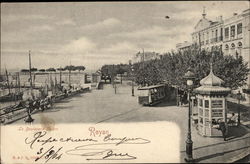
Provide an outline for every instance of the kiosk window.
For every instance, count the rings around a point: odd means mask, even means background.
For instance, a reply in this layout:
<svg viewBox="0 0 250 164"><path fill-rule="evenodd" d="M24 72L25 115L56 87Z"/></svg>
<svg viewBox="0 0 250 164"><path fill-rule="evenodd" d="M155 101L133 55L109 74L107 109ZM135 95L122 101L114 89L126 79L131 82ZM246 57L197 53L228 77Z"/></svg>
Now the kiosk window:
<svg viewBox="0 0 250 164"><path fill-rule="evenodd" d="M209 100L205 100L205 108L209 108Z"/></svg>
<svg viewBox="0 0 250 164"><path fill-rule="evenodd" d="M199 99L199 106L202 107L203 107L203 99Z"/></svg>
<svg viewBox="0 0 250 164"><path fill-rule="evenodd" d="M211 103L211 107L214 108L223 108L223 101L221 100L212 100Z"/></svg>
<svg viewBox="0 0 250 164"><path fill-rule="evenodd" d="M203 116L203 109L201 108L199 108L199 115Z"/></svg>
<svg viewBox="0 0 250 164"><path fill-rule="evenodd" d="M210 122L209 124L209 119L205 118L205 126L209 126Z"/></svg>
<svg viewBox="0 0 250 164"><path fill-rule="evenodd" d="M212 117L223 117L223 110L221 109L216 109L212 110Z"/></svg>
<svg viewBox="0 0 250 164"><path fill-rule="evenodd" d="M209 117L209 110L207 108L205 111L205 117Z"/></svg>

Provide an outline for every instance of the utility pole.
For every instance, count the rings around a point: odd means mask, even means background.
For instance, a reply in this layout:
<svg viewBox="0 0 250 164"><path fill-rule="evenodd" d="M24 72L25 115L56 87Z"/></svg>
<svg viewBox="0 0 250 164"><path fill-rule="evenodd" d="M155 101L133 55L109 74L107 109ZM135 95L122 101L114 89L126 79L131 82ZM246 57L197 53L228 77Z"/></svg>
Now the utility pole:
<svg viewBox="0 0 250 164"><path fill-rule="evenodd" d="M9 94L11 93L10 88L9 80L8 75L7 69L5 67L6 75L7 82Z"/></svg>
<svg viewBox="0 0 250 164"><path fill-rule="evenodd" d="M240 92L239 90L237 94L238 102L238 122L237 126L240 126L240 101L242 97Z"/></svg>
<svg viewBox="0 0 250 164"><path fill-rule="evenodd" d="M145 64L144 66L145 59L144 48L142 48L143 50L143 58L142 56L143 62L143 86L145 86Z"/></svg>
<svg viewBox="0 0 250 164"><path fill-rule="evenodd" d="M32 91L33 86L32 85L32 80L31 67L31 58L30 49L29 52L29 67L30 81L30 87Z"/></svg>
<svg viewBox="0 0 250 164"><path fill-rule="evenodd" d="M20 77L19 72L17 72L17 75L18 79L17 77L18 81L18 90L20 94L21 90Z"/></svg>
<svg viewBox="0 0 250 164"><path fill-rule="evenodd" d="M71 78L70 80L71 76L71 62L70 60L69 73L69 87L71 83Z"/></svg>
<svg viewBox="0 0 250 164"><path fill-rule="evenodd" d="M62 75L61 70L62 68L60 66L60 79L59 77L60 85L61 88L61 81L62 83L61 77Z"/></svg>

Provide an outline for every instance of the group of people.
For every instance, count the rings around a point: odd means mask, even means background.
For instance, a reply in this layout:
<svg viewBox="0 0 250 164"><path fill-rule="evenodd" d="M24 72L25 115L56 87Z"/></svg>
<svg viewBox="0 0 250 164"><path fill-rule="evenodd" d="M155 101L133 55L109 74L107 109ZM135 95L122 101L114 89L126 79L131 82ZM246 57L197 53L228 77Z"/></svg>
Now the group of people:
<svg viewBox="0 0 250 164"><path fill-rule="evenodd" d="M178 94L177 97L177 106L181 106L188 103L187 96L187 94L185 93L181 94Z"/></svg>
<svg viewBox="0 0 250 164"><path fill-rule="evenodd" d="M41 110L42 112L46 109L48 109L52 107L52 98L48 96L46 98L42 99L43 98L38 98L34 99L28 98L28 99L25 103L25 108L26 106L28 116L24 121L29 123L33 122L34 119L31 116L32 111L36 110L34 109Z"/></svg>
<svg viewBox="0 0 250 164"><path fill-rule="evenodd" d="M30 110L32 111L36 109L44 111L46 109L50 108L52 105L52 98L48 96L47 97L43 99L41 98L37 98L33 100L29 98L26 102L26 103L25 107Z"/></svg>

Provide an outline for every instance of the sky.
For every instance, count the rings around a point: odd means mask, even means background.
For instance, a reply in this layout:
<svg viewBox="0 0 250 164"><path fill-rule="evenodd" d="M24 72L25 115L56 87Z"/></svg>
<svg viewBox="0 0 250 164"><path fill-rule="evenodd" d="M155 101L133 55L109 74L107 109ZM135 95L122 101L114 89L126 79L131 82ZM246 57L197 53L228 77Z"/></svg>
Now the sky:
<svg viewBox="0 0 250 164"><path fill-rule="evenodd" d="M205 8L208 19L213 20L222 15L223 19L231 17L235 13L240 13L244 10L249 8L249 1L189 1L185 2L177 1L166 1L164 2L80 2L26 3L1 3L1 67L2 72L5 67L10 70L19 70L24 68L28 68L28 52L31 51L32 61L32 66L39 69L52 67L56 68L63 67L70 64L75 65L84 65L87 70L96 70L105 64L111 64L128 63L136 53L142 50L161 53L167 52L175 49L177 43L187 41L191 41L191 34L194 30L194 27L202 17L203 6ZM164 17L169 15L169 20Z"/></svg>

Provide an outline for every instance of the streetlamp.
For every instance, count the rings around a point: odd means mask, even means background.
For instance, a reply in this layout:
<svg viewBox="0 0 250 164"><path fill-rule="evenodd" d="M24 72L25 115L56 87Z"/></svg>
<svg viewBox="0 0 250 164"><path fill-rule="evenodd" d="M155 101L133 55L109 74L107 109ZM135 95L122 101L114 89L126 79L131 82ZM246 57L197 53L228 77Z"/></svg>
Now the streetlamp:
<svg viewBox="0 0 250 164"><path fill-rule="evenodd" d="M133 74L134 70L133 65L131 67L132 74L131 72L132 78L132 96L134 96L134 72Z"/></svg>
<svg viewBox="0 0 250 164"><path fill-rule="evenodd" d="M191 138L191 112L190 99L190 95L192 88L193 85L194 73L190 71L192 70L189 68L188 67L188 72L185 73L184 77L187 81L188 93L188 100L189 104L188 113L188 130L186 144L186 156L185 161L187 162L191 162L193 161L193 157L192 150L193 142Z"/></svg>
<svg viewBox="0 0 250 164"><path fill-rule="evenodd" d="M241 93L240 92L239 90L237 94L238 104L238 122L237 126L241 125L240 124L240 101L242 97Z"/></svg>

